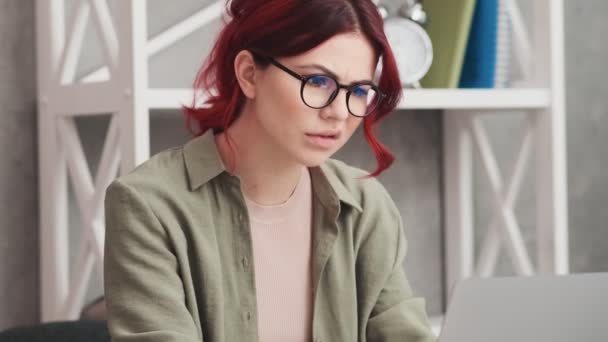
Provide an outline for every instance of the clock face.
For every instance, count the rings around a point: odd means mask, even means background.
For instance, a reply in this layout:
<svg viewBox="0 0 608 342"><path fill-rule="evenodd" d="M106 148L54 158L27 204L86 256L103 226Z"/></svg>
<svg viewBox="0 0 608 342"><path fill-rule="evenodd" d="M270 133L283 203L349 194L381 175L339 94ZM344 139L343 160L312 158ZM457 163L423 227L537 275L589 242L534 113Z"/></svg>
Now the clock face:
<svg viewBox="0 0 608 342"><path fill-rule="evenodd" d="M416 83L425 75L431 66L432 58L432 47L430 39L425 30L416 23L410 20L403 18L391 18L386 20L385 25L385 32L396 59L399 70L399 74L402 82L407 85Z"/></svg>

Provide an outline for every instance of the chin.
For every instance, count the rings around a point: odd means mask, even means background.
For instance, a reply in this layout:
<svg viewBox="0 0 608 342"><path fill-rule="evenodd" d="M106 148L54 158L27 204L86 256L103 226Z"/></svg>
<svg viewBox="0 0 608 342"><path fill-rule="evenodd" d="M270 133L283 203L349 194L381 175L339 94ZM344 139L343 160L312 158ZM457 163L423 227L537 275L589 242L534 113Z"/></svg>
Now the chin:
<svg viewBox="0 0 608 342"><path fill-rule="evenodd" d="M329 159L332 155L328 153L311 153L309 152L305 155L300 155L297 159L300 163L301 164L307 167L315 167L319 166Z"/></svg>
<svg viewBox="0 0 608 342"><path fill-rule="evenodd" d="M328 160L336 151L336 149L329 149L323 150L312 148L305 144L292 146L288 149L293 159L297 161L298 163L307 167L315 167L319 166Z"/></svg>

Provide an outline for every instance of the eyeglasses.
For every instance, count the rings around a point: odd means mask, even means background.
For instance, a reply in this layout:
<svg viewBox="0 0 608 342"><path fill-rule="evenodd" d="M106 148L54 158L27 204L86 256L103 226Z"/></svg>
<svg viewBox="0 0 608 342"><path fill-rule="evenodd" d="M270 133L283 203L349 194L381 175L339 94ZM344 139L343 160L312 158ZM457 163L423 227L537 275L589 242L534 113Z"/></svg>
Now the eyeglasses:
<svg viewBox="0 0 608 342"><path fill-rule="evenodd" d="M376 85L371 82L360 82L349 85L344 85L340 84L331 76L324 74L315 74L303 76L283 65L271 57L262 56L255 54L259 58L264 59L295 78L301 81L301 86L300 93L302 101L310 108L319 109L329 106L337 96L341 88L347 90L346 99L347 107L350 114L357 117L364 117L372 113L386 96Z"/></svg>

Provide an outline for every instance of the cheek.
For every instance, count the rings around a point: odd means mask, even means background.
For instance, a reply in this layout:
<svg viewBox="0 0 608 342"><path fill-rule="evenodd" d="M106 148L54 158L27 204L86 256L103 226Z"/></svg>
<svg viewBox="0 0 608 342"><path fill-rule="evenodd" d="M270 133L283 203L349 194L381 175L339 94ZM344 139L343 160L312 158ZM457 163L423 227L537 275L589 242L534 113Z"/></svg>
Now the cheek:
<svg viewBox="0 0 608 342"><path fill-rule="evenodd" d="M259 115L263 116L265 121L270 120L274 125L294 127L294 124L303 120L310 109L301 101L299 90L300 89L298 81L289 80L273 80L265 85L259 92L257 111Z"/></svg>
<svg viewBox="0 0 608 342"><path fill-rule="evenodd" d="M362 123L363 119L352 116L349 116L346 123L346 127L347 137L350 138L359 125Z"/></svg>
<svg viewBox="0 0 608 342"><path fill-rule="evenodd" d="M361 123L363 119L354 117L355 116L350 116L347 120L344 127L344 133L339 144L339 148L341 148L349 141L356 130Z"/></svg>

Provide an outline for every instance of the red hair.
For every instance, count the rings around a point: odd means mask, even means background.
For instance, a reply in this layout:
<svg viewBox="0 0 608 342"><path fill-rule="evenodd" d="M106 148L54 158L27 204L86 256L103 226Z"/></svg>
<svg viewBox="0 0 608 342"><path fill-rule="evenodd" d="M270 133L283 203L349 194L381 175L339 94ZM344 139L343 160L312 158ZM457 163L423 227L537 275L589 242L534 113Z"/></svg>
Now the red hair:
<svg viewBox="0 0 608 342"><path fill-rule="evenodd" d="M381 90L387 95L379 106L369 115L363 119L365 137L374 153L378 164L377 169L368 176L375 177L388 168L394 162L394 156L374 135L373 129L383 118L394 110L401 99L402 89L395 60L383 29L383 20L371 0L233 0L227 2L226 8L229 20L224 20L224 26L204 64L198 72L193 85L195 92L192 107L183 106L188 128L194 135L201 135L209 129L216 131L224 131L233 123L245 103L245 97L238 84L233 66L236 55L242 50L249 50L273 57L286 57L298 55L314 48L337 34L355 32L360 33L369 40L383 66L378 85ZM206 99L202 107L195 106L202 95ZM199 123L197 132L192 127L193 121ZM262 65L267 65L266 61L255 61Z"/></svg>

